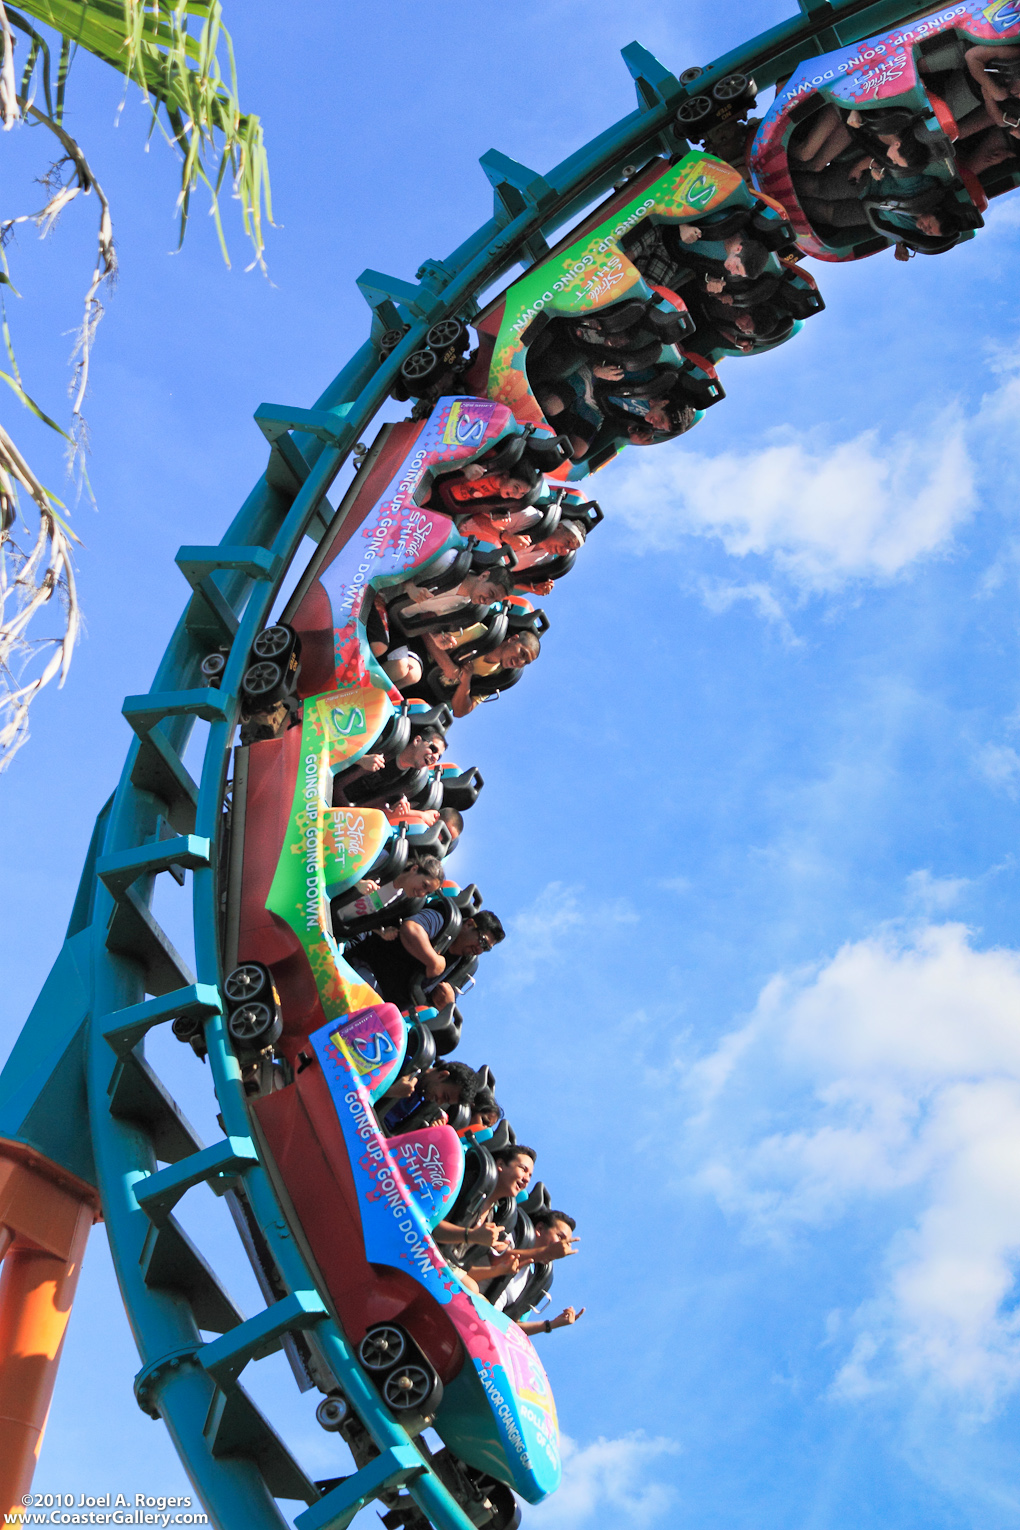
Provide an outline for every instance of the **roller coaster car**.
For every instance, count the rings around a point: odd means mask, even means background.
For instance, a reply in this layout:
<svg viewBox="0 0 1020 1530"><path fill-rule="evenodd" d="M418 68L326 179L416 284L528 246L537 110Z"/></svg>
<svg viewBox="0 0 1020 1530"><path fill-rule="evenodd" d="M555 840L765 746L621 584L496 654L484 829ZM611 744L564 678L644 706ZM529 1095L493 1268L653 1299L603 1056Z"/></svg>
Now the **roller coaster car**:
<svg viewBox="0 0 1020 1530"><path fill-rule="evenodd" d="M862 258L900 241L923 253L941 253L979 229L987 199L1020 183L1018 143L990 125L980 86L968 68L965 55L972 48L1020 41L1020 9L1014 0L964 0L954 7L805 63L789 78L761 124L751 150L750 167L756 184L787 207L801 250L830 262ZM989 134L1002 140L998 149L989 149ZM883 173L876 181L868 163Z"/></svg>
<svg viewBox="0 0 1020 1530"><path fill-rule="evenodd" d="M776 286L784 275L780 255L794 240L782 205L750 191L736 169L709 155L692 151L671 166L657 160L545 259L499 297L475 324L480 338L479 361L468 375L469 385L482 388L481 363L488 365L483 385L489 397L508 404L518 419L564 431L575 440L574 480L604 464L626 441L667 439L694 424L694 413L724 396L698 338L702 320L691 305L709 272L722 269L729 253L724 244L738 233L764 246L762 267L755 277L768 273ZM634 429L630 417L649 413L625 401L640 398L669 400L672 418L654 420L650 430Z"/></svg>
<svg viewBox="0 0 1020 1530"><path fill-rule="evenodd" d="M645 278L624 250L624 237L646 220L678 223L727 205L747 190L736 171L706 155L687 155L675 166L656 161L555 250L517 282L478 319L480 363L467 381L512 408L515 418L561 431L561 416L583 415L589 440L602 433L599 448L578 453L570 478L578 479L608 461L631 436L624 421L642 411L617 402L648 383L678 400L685 393L680 381L692 370L683 351L695 328L684 300L653 275ZM698 408L724 395L715 377ZM658 432L665 438L694 423L689 414L682 425ZM560 378L566 381L568 400L550 384ZM551 408L551 394L567 407ZM612 386L622 381L624 393Z"/></svg>
<svg viewBox="0 0 1020 1530"><path fill-rule="evenodd" d="M290 1085L253 1103L254 1120L283 1205L317 1265L319 1290L332 1303L341 1328L386 1404L413 1435L430 1424L452 1454L442 1475L473 1490L482 1474L536 1504L557 1487L561 1471L555 1404L541 1363L524 1331L482 1298L466 1291L444 1260L430 1232L454 1205L464 1176L464 1151L454 1129L442 1124L386 1138L380 1132L371 1102L385 1091L403 1052L402 1022L392 1007L381 1004L339 1026L329 1023L310 1036L311 1061ZM509 1525L516 1522L512 1500L495 1493L476 1524Z"/></svg>
<svg viewBox="0 0 1020 1530"><path fill-rule="evenodd" d="M377 1001L376 993L346 964L333 933L330 902L365 875L392 879L406 859L414 823L395 829L384 812L371 807L333 806L333 776L371 752L398 754L410 738L412 724L450 718L444 709L416 715L390 683L369 650L362 616L367 592L408 577L425 578L445 561L471 555L449 518L421 507L415 494L429 494L429 475L439 467L461 467L524 432L504 406L484 399L442 399L429 420L386 426L299 585L278 629L288 642L288 656L301 651L294 699L303 701L301 724L242 749L235 775L228 965L263 964L276 986L282 1030L277 1049L293 1061L311 1029ZM411 795L441 794L442 786L426 771Z"/></svg>

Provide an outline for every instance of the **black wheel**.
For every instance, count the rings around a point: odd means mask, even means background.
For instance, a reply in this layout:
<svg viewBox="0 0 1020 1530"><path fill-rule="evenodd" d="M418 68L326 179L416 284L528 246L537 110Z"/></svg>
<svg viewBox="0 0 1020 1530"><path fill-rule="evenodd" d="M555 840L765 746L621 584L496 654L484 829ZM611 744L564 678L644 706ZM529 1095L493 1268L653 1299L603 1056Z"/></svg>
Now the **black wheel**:
<svg viewBox="0 0 1020 1530"><path fill-rule="evenodd" d="M692 83L703 75L704 69L700 66L691 66L680 74L679 79L679 83L686 86Z"/></svg>
<svg viewBox="0 0 1020 1530"><path fill-rule="evenodd" d="M420 349L411 353L402 364L400 374L408 384L419 385L431 379L439 371L439 358L431 349Z"/></svg>
<svg viewBox="0 0 1020 1530"><path fill-rule="evenodd" d="M328 1432L338 1432L349 1413L349 1406L344 1398L335 1396L327 1396L321 1400L316 1410L316 1418L321 1427Z"/></svg>
<svg viewBox="0 0 1020 1530"><path fill-rule="evenodd" d="M269 660L263 660L249 666L243 677L242 688L248 695L254 698L267 697L281 685L283 678L283 671L279 665Z"/></svg>
<svg viewBox="0 0 1020 1530"><path fill-rule="evenodd" d="M258 659L275 659L285 652L292 645L293 635L289 627L278 625L263 630L255 639L252 646L252 652Z"/></svg>
<svg viewBox="0 0 1020 1530"><path fill-rule="evenodd" d="M246 963L232 970L223 983L224 993L230 1005L235 1006L260 998L265 998L272 990L272 981L266 968L257 963Z"/></svg>
<svg viewBox="0 0 1020 1530"><path fill-rule="evenodd" d="M486 1485L485 1494L493 1510L492 1516L485 1524L484 1530L517 1530L521 1522L521 1511L513 1493L509 1487L502 1483L492 1482L491 1486Z"/></svg>
<svg viewBox="0 0 1020 1530"><path fill-rule="evenodd" d="M211 653L204 658L201 664L201 672L209 681L221 676L226 666L226 657L221 653Z"/></svg>
<svg viewBox="0 0 1020 1530"><path fill-rule="evenodd" d="M388 354L400 344L408 330L409 326L404 326L390 329L384 332L380 340L380 348L384 356Z"/></svg>
<svg viewBox="0 0 1020 1530"><path fill-rule="evenodd" d="M184 1043L190 1042L191 1038L201 1030L201 1021L193 1016L183 1016L174 1020L171 1029L176 1039Z"/></svg>
<svg viewBox="0 0 1020 1530"><path fill-rule="evenodd" d="M704 120L714 109L711 97L700 95L694 97L683 103L676 113L676 121L682 126L690 126Z"/></svg>
<svg viewBox="0 0 1020 1530"><path fill-rule="evenodd" d="M231 1011L227 1021L228 1032L234 1041L246 1047L252 1047L260 1050L276 1041L282 1032L282 1023L269 1005L258 1001L245 1004Z"/></svg>
<svg viewBox="0 0 1020 1530"><path fill-rule="evenodd" d="M438 1405L435 1393L441 1390L440 1383L431 1370L416 1362L405 1362L389 1370L382 1384L382 1395L389 1407L398 1412L429 1413Z"/></svg>
<svg viewBox="0 0 1020 1530"><path fill-rule="evenodd" d="M441 352L453 347L461 351L468 345L469 333L466 325L458 318L449 318L438 322L429 329L426 336L426 345L434 351Z"/></svg>
<svg viewBox="0 0 1020 1530"><path fill-rule="evenodd" d="M377 1325L367 1331L359 1347L359 1357L363 1366L371 1373L378 1374L387 1371L402 1361L408 1349L408 1342L402 1330L392 1325Z"/></svg>
<svg viewBox="0 0 1020 1530"><path fill-rule="evenodd" d="M751 82L748 77L740 73L725 76L713 86L712 94L716 101L723 102L733 101L747 92Z"/></svg>

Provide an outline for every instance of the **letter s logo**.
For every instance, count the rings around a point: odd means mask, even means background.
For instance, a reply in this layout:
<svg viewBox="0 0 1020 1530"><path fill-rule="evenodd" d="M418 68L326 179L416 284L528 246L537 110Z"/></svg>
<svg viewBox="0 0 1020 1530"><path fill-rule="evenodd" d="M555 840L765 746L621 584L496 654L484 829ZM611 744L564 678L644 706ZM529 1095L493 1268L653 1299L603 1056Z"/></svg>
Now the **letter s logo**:
<svg viewBox="0 0 1020 1530"><path fill-rule="evenodd" d="M367 1039L355 1040L353 1044L355 1048L364 1061L374 1067L394 1053L395 1049L388 1035L384 1032L377 1032Z"/></svg>
<svg viewBox="0 0 1020 1530"><path fill-rule="evenodd" d="M461 414L456 423L455 434L457 442L462 445L480 443L484 437L486 422L482 419L471 419Z"/></svg>

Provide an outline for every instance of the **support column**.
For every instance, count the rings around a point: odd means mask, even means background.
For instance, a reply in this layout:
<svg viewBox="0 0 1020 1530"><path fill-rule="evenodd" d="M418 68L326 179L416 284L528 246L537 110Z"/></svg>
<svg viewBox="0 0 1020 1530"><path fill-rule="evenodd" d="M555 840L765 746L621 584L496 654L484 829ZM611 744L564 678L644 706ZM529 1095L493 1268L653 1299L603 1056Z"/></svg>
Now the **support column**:
<svg viewBox="0 0 1020 1530"><path fill-rule="evenodd" d="M0 1424L0 1513L13 1513L21 1507L22 1496L29 1491L44 1432L63 1343L89 1232L99 1213L96 1192L23 1144L0 1141Z"/></svg>

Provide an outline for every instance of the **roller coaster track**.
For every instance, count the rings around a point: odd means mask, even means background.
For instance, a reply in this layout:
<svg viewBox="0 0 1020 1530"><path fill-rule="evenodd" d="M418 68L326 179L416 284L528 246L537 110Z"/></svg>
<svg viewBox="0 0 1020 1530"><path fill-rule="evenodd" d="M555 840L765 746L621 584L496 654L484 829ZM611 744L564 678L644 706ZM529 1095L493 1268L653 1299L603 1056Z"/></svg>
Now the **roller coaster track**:
<svg viewBox="0 0 1020 1530"><path fill-rule="evenodd" d="M306 536L320 540L330 513L325 497L353 448L392 390L400 365L442 317L473 317L479 296L517 263L535 264L548 252L547 238L656 153L674 156L686 147L672 119L688 92L674 75L635 42L622 51L638 91L638 108L543 176L491 150L480 161L495 194L493 217L444 260L424 260L414 284L367 270L357 284L372 311L372 335L406 322L411 328L383 363L370 338L310 409L262 405L254 416L271 447L268 467L217 546L181 548L175 561L193 591L148 693L127 698L122 710L135 735L117 789L98 817L64 946L0 1079L0 1153L86 1208L89 1225L98 1194L122 1294L142 1362L134 1385L140 1407L163 1419L211 1522L225 1530L282 1530L278 1498L306 1501L297 1530L338 1530L378 1493L403 1483L429 1522L441 1530L470 1530L471 1522L365 1377L317 1288L253 1144L238 1063L227 1035L220 991L224 960L220 945L224 801L242 674L252 641L266 621L285 575ZM358 1414L380 1454L339 1486L321 1495L239 1385L242 1369L303 1330L313 1330L319 1353ZM760 88L773 83L806 58L855 42L920 12L899 0L800 0L801 13L713 62L696 80L699 94L728 72L753 74ZM262 1271L266 1308L245 1321L172 1215L177 1200L201 1182L226 1195ZM147 1030L179 1016L202 1019L224 1138L204 1147L144 1058ZM195 975L189 971L151 912L154 883L164 871L192 877ZM193 781L182 758L196 720L209 724L200 779ZM202 684L199 665L211 648L224 645L230 651L218 691ZM6 1485L14 1504L28 1485L24 1472ZM199 1330L222 1335L204 1343Z"/></svg>

